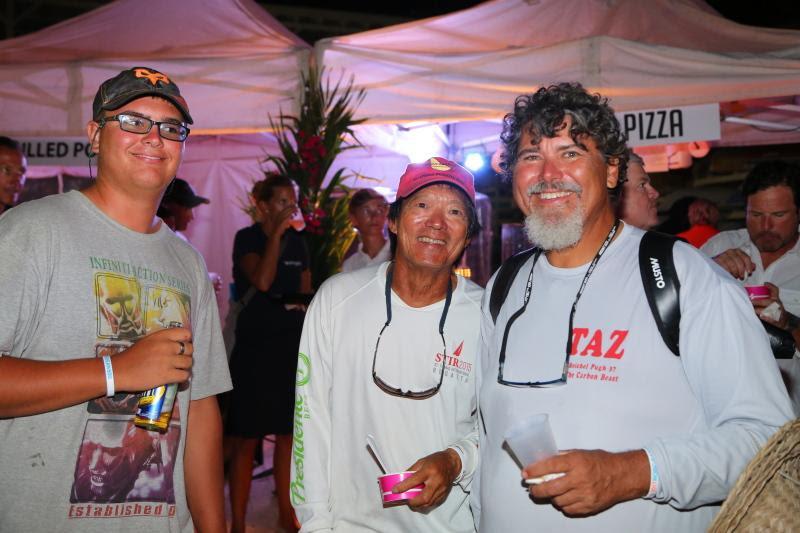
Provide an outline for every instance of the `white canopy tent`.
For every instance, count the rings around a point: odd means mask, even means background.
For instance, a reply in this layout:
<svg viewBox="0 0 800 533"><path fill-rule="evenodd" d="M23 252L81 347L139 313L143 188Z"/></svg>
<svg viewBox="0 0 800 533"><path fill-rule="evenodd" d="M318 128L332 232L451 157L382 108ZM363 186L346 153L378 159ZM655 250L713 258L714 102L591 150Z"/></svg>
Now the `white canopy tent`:
<svg viewBox="0 0 800 533"><path fill-rule="evenodd" d="M800 94L800 32L751 28L729 22L698 0L493 0L474 8L444 16L319 42L316 47L317 61L335 77L354 75L356 86L367 90L359 115L370 119L357 133L368 149L349 151L336 163L380 181L352 179L351 186L382 185L393 189L408 160L419 161L434 153L455 158L458 147L473 145L495 150L500 117L511 108L515 96L552 82L573 79L610 97L618 111L726 101L722 114L783 125L784 131L724 121L720 144L762 144L800 141L800 104L794 95ZM144 64L164 71L176 80L189 103L195 121L180 174L213 203L198 208L188 235L207 259L210 269L229 277L233 233L249 221L239 208L253 180L261 176L260 162L268 150L274 151L274 140L268 133L268 115L291 110L310 48L250 0L118 0L109 5L31 35L0 42L0 114L4 134L24 139L82 137L97 85L123 68ZM87 166L65 167L34 167L31 177L61 173L88 175Z"/></svg>
<svg viewBox="0 0 800 533"><path fill-rule="evenodd" d="M24 140L85 138L86 123L91 119L91 103L100 84L123 69L139 65L154 67L175 79L188 103L194 120L184 161L178 175L191 182L198 192L212 201L195 209L196 220L187 231L191 241L205 257L210 271L220 272L226 283L230 281L232 240L236 231L250 222L240 207L253 181L261 177L260 163L268 149L275 146L273 135L252 132L264 132L268 127L268 115L292 110L300 84L300 74L308 61L310 46L291 33L252 0L118 0L103 7L32 34L0 42L0 121L3 134ZM46 158L30 157L29 179L63 174L89 176L88 164L69 161L67 166L48 164Z"/></svg>
<svg viewBox="0 0 800 533"><path fill-rule="evenodd" d="M608 96L616 112L736 101L736 105L723 107L722 137L718 145L766 144L800 142L800 63L800 31L746 27L723 18L700 0L494 0L473 8L433 18L347 36L322 40L315 45L316 59L334 75L341 71L355 73L355 84L368 92L359 112L371 124L460 123L450 129L451 144L490 144L499 132L499 119L512 108L515 96L559 81L579 81L590 90ZM460 134L464 121L474 121L467 135Z"/></svg>
<svg viewBox="0 0 800 533"><path fill-rule="evenodd" d="M158 68L177 80L195 118L193 134L243 133L264 131L268 113L291 109L299 84L300 73L307 63L310 47L286 29L252 0L119 0L83 15L28 35L0 42L0 120L7 135L17 137L54 136L82 136L91 117L91 102L100 83L126 68L139 64Z"/></svg>
<svg viewBox="0 0 800 533"><path fill-rule="evenodd" d="M195 219L186 233L206 259L210 270L222 274L226 283L230 281L232 243L235 232L251 222L241 208L254 181L263 177L262 163L267 153L278 152L274 136L268 132L268 116L294 111L302 70L307 66L311 48L251 0L119 0L99 9L29 35L0 42L0 134L28 141L30 179L67 175L89 177L88 159L82 154L73 158L43 157L57 140L72 147L85 140L85 127L91 116L91 104L99 84L123 69L142 64L167 73L179 85L195 120L179 175L191 183L199 194L211 199L211 204L195 208ZM407 157L372 147L350 151L337 163L369 176L380 176L406 167ZM358 186L377 185L381 183L357 179L350 182Z"/></svg>

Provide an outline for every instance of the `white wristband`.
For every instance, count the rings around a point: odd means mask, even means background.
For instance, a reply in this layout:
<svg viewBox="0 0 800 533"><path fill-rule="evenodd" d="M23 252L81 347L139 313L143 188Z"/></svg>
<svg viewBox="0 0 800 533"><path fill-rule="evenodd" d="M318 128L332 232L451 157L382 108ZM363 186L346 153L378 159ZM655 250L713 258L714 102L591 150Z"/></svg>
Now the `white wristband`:
<svg viewBox="0 0 800 533"><path fill-rule="evenodd" d="M106 396L110 397L115 395L115 386L113 370L112 364L110 356L106 355L102 357L105 371L106 387Z"/></svg>
<svg viewBox="0 0 800 533"><path fill-rule="evenodd" d="M449 448L456 452L459 457L461 464L461 470L457 476L453 481L453 485L460 483L464 477L465 469L465 451L458 445L454 444L449 446Z"/></svg>
<svg viewBox="0 0 800 533"><path fill-rule="evenodd" d="M646 499L653 499L658 493L660 486L660 479L657 468L652 456L649 451L645 448L643 448L648 458L650 466L650 470L651 478L648 493L643 497Z"/></svg>

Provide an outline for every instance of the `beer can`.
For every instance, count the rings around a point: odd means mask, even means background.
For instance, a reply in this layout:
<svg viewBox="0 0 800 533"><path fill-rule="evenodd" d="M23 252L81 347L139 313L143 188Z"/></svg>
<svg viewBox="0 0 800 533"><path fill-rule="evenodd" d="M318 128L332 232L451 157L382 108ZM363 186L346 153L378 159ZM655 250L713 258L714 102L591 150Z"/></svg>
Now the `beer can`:
<svg viewBox="0 0 800 533"><path fill-rule="evenodd" d="M166 384L150 389L139 394L139 397L134 420L135 425L144 429L161 432L166 432L168 428L178 389L178 384ZM182 327L181 322L169 322L169 328Z"/></svg>
<svg viewBox="0 0 800 533"><path fill-rule="evenodd" d="M178 384L167 384L140 393L134 423L136 426L153 431L166 432L168 428L178 387Z"/></svg>

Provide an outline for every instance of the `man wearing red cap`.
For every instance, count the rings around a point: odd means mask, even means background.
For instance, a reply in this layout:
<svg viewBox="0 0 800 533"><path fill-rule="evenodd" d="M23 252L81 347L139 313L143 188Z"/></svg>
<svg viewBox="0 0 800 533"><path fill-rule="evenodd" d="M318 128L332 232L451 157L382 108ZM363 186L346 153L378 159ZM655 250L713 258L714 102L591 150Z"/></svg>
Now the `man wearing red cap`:
<svg viewBox="0 0 800 533"><path fill-rule="evenodd" d="M303 531L466 532L474 530L467 496L477 457L476 403L473 367L478 347L479 308L482 289L452 271L478 227L472 174L447 159L437 157L409 166L401 178L396 200L389 209L389 227L395 261L334 276L322 286L309 307L303 331L298 362L291 495ZM372 435L387 472L414 471L413 475L382 495L376 480L383 473L364 445L368 435ZM383 501L410 489L410 499L385 507Z"/></svg>
<svg viewBox="0 0 800 533"><path fill-rule="evenodd" d="M98 155L96 180L86 189L24 203L0 219L0 344L0 531L110 532L115 531L224 531L224 520L220 414L215 395L231 388L215 302L203 260L193 248L177 237L155 216L161 197L178 170L192 118L177 86L165 74L138 66L122 72L100 85L87 129L92 151ZM134 425L137 393L167 384L179 384L175 406L163 435ZM99 448L96 435L117 433L124 427L131 437Z"/></svg>

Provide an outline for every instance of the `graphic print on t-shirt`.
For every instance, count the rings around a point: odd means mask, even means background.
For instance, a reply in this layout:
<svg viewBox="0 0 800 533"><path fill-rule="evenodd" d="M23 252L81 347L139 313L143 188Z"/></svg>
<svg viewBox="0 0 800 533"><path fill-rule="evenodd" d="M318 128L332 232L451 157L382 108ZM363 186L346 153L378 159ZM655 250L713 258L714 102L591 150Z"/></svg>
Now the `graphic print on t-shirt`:
<svg viewBox="0 0 800 533"><path fill-rule="evenodd" d="M571 349L568 368L568 379L615 383L620 381L618 367L625 353L625 342L629 334L628 330L615 329L610 331L605 331L601 329L592 329L585 327L573 327Z"/></svg>
<svg viewBox="0 0 800 533"><path fill-rule="evenodd" d="M165 434L146 430L136 427L131 420L99 418L90 418L87 422L75 470L75 476L70 500L72 504L83 503L127 504L133 502L150 502L150 505L107 505L103 506L71 505L69 517L94 516L118 516L150 514L163 516L171 513L168 507L175 502L172 478L180 431L177 425Z"/></svg>
<svg viewBox="0 0 800 533"><path fill-rule="evenodd" d="M119 393L110 398L103 397L87 402L87 410L90 414L85 427L75 467L73 484L70 496L69 518L84 518L142 516L172 516L175 512L173 477L181 431L178 403L176 399L169 428L164 434L134 426L133 421L138 398L136 394ZM119 261L93 257L90 261L94 274L94 295L96 303L97 341L95 345L95 356L113 355L129 348L140 338L176 323L191 325L189 285L183 281L163 273Z"/></svg>
<svg viewBox="0 0 800 533"><path fill-rule="evenodd" d="M441 371L441 365L445 364L444 376L448 378L452 378L461 383L466 383L472 372L473 365L471 361L465 360L462 356L462 352L464 348L464 341L462 340L448 353L437 352L434 357L434 363L432 369L433 374L438 375Z"/></svg>

